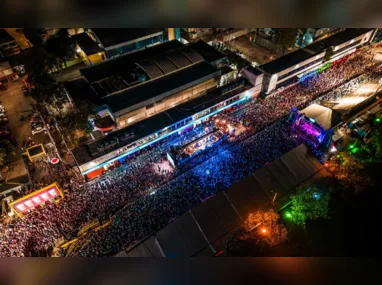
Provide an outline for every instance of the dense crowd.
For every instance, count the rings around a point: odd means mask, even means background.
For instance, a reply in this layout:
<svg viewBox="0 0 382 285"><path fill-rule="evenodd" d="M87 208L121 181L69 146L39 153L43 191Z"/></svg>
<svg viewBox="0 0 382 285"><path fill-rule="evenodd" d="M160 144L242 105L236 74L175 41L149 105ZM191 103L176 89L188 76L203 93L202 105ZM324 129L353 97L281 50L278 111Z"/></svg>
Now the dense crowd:
<svg viewBox="0 0 382 285"><path fill-rule="evenodd" d="M129 158L119 169L110 172L102 178L87 184L81 188L71 185L71 190L62 201L56 204L48 204L43 208L36 209L30 214L22 219L17 219L9 224L0 223L0 256L29 256L32 251L43 250L53 246L56 241L66 233L70 233L95 218L114 214L112 225L104 230L90 234L84 245L72 254L83 256L102 256L117 252L125 245L129 245L165 225L175 217L180 216L186 211L217 192L230 186L250 173L284 154L301 143L302 139L296 136L288 126L279 121L272 125L274 121L283 117L295 106L303 107L328 91L365 72L373 63L371 56L357 54L344 63L336 65L313 78L307 83L295 85L263 100L255 102L237 112L230 114L234 120L246 120L250 131L244 134L233 143L226 144L214 150L197 157L195 161L177 172L156 171L154 166L165 158L164 154L170 145L187 142L190 136L174 136Z"/></svg>

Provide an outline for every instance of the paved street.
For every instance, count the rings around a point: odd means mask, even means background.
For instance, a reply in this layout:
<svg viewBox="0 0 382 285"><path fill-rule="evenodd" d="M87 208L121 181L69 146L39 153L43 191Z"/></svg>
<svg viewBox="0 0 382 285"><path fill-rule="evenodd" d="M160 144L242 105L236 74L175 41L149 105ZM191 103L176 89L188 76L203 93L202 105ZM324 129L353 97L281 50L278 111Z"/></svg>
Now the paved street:
<svg viewBox="0 0 382 285"><path fill-rule="evenodd" d="M27 138L31 136L31 129L28 123L20 120L20 116L22 115L26 116L32 112L32 107L29 105L33 102L30 97L25 97L21 88L24 84L21 78L16 81L8 84L8 89L0 92L0 100L4 106L8 116L9 120L8 126L12 133L12 137L17 141L16 150L16 154L11 161L14 162L21 160L21 149L23 141Z"/></svg>
<svg viewBox="0 0 382 285"><path fill-rule="evenodd" d="M24 84L21 78L16 81L8 84L8 89L0 92L0 99L1 103L5 108L9 121L7 126L11 131L12 138L16 144L15 147L16 156L11 157L11 163L10 168L7 174L7 181L22 182L24 183L28 181L28 173L21 155L25 150L25 145L30 137L37 144L42 143L44 144L49 142L49 138L46 134L42 133L32 137L30 124L25 120L21 122L20 118L21 115L27 116L32 113L33 110L30 104L33 102L31 97L26 97L21 88ZM21 148L24 148L23 152Z"/></svg>

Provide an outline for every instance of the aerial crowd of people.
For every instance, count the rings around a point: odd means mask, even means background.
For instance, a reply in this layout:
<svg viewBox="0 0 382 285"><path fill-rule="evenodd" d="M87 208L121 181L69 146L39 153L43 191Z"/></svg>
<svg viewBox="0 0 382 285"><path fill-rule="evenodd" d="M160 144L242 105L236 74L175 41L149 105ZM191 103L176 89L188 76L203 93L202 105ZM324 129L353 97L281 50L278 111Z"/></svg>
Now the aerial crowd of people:
<svg viewBox="0 0 382 285"><path fill-rule="evenodd" d="M297 84L262 99L256 99L244 108L230 114L233 120L245 121L249 129L235 140L198 156L191 162L177 171L156 170L157 165L164 160L166 151L170 145L190 140L190 133L169 138L157 145L141 151L128 159L118 168L95 180L81 186L77 183L71 183L65 196L59 203L48 203L43 207L37 208L27 215L7 223L0 223L0 256L29 256L34 252L54 247L59 240L72 234L92 220L101 216L112 216L112 225L96 232L91 232L84 238L79 241L79 246L71 252L71 256L107 256L117 252L168 224L172 220L216 193L229 187L233 184L266 164L278 158L303 142L304 138L296 136L291 128L280 120L288 114L292 107L302 108L323 96L327 99L342 93L330 91L367 72L375 62L370 53L354 54L347 60L324 71L303 84ZM343 89L355 88L355 84ZM198 134L194 129L191 134Z"/></svg>

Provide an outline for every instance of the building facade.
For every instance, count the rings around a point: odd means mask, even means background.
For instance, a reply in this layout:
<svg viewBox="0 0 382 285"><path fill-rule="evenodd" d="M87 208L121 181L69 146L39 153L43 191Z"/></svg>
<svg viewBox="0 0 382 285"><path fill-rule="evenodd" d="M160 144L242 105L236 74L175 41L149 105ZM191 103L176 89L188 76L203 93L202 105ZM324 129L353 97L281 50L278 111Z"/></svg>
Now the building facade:
<svg viewBox="0 0 382 285"><path fill-rule="evenodd" d="M8 58L19 54L21 51L14 38L4 29L0 29L0 50L1 54L0 55L4 58Z"/></svg>
<svg viewBox="0 0 382 285"><path fill-rule="evenodd" d="M97 28L92 29L87 29L87 31L94 41L102 47L105 51L107 58L113 58L125 54L136 51L155 44L161 43L167 40L164 29L160 28L154 29L139 28L133 29L119 29Z"/></svg>
<svg viewBox="0 0 382 285"><path fill-rule="evenodd" d="M335 61L344 56L355 51L358 48L370 43L374 35L375 29L347 29L343 31L326 38L310 45L305 48L296 51L286 55L268 63L258 67L258 69L264 73L263 84L263 91L269 93L279 88L290 84L296 81L300 77L314 70L319 68L325 64L326 53L330 50L334 51L329 60L330 61Z"/></svg>
<svg viewBox="0 0 382 285"><path fill-rule="evenodd" d="M94 178L106 171L109 167L118 164L130 155L170 136L177 135L182 132L187 131L200 124L211 119L215 115L221 112L230 111L258 95L260 91L260 87L255 87L247 83L244 79L240 79L206 95L192 101L187 102L128 127L115 133L111 136L87 145L83 145L73 151L80 170L82 174L88 179ZM108 143L104 144L105 139Z"/></svg>
<svg viewBox="0 0 382 285"><path fill-rule="evenodd" d="M108 116L114 120L117 129L123 128L181 104L199 97L205 95L207 91L218 86L222 72L215 64L225 57L205 43L198 43L193 46L186 46L175 40L140 51L122 56L115 59L105 61L92 67L81 70L83 77L64 83L68 96L75 102L77 97L84 97L95 105L97 114L101 117Z"/></svg>

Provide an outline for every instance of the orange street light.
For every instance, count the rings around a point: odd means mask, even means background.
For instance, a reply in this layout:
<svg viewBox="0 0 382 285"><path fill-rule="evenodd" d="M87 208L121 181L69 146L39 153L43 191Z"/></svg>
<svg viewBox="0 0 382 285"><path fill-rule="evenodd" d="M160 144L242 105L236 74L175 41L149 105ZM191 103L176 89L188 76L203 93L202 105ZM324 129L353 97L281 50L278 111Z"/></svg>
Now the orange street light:
<svg viewBox="0 0 382 285"><path fill-rule="evenodd" d="M261 232L264 234L267 233L267 229L263 228L262 230L261 228Z"/></svg>

